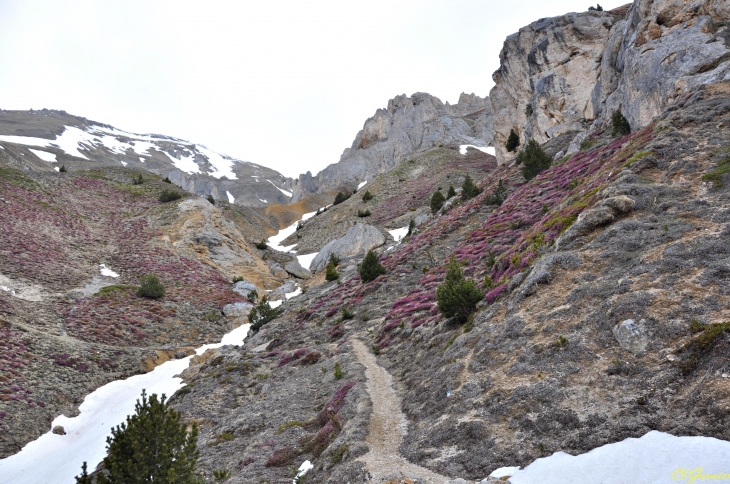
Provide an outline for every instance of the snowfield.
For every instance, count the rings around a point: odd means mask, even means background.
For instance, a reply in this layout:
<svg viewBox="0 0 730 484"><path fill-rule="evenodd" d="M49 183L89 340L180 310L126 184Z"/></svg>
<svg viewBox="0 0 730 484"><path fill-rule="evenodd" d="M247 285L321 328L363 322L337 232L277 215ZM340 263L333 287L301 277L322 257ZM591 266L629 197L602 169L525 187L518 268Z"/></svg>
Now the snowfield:
<svg viewBox="0 0 730 484"><path fill-rule="evenodd" d="M50 431L28 444L18 453L0 461L0 475L4 484L64 484L74 482L74 477L81 473L81 466L84 461L88 462L89 469L94 469L106 454L106 440L111 428L125 421L126 417L134 412L135 403L140 397L142 389L146 389L148 395L153 393L171 395L184 386L182 379L176 376L188 367L191 356L182 359L165 362L148 373L112 382L99 388L87 396L79 407L79 416L72 418L61 415L51 423L51 428L60 425L64 427L66 435L57 435ZM195 350L198 356L208 350L226 345L241 346L250 326L245 324L224 335L220 343L204 345Z"/></svg>
<svg viewBox="0 0 730 484"><path fill-rule="evenodd" d="M472 148L476 149L483 152L494 156L496 152L494 147L480 147L473 145L467 144L465 145L460 145L460 154L465 155L467 152L467 148L471 147Z"/></svg>

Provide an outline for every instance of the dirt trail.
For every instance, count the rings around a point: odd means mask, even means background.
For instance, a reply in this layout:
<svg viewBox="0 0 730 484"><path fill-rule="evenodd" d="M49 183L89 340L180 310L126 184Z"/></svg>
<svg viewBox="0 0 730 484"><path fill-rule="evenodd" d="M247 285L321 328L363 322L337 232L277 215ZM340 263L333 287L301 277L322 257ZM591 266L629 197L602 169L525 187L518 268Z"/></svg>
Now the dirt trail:
<svg viewBox="0 0 730 484"><path fill-rule="evenodd" d="M364 462L375 483L381 483L391 479L402 479L406 478L421 482L442 484L450 481L450 478L442 476L408 461L399 454L399 447L407 431L407 420L401 410L401 401L394 389L391 375L377 363L375 357L361 341L353 338L351 342L358 360L366 367L367 387L373 407L370 419L367 441L369 452L356 460Z"/></svg>

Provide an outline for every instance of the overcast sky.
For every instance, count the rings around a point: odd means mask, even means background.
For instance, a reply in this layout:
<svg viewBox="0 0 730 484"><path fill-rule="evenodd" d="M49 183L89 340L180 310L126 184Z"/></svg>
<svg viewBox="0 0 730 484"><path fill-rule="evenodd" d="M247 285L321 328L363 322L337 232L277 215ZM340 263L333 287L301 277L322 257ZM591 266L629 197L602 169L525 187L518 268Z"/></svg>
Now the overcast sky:
<svg viewBox="0 0 730 484"><path fill-rule="evenodd" d="M583 0L453 0L431 1L392 0L344 1L219 1L213 0L135 1L0 0L0 109L59 109L132 132L165 134L204 144L216 151L274 168L291 177L310 169L314 173L337 161L343 150L350 145L366 119L396 95L423 91L455 104L461 91L486 96L493 85L491 73L499 67L498 55L505 37L538 18L585 10L590 4ZM624 1L605 1L604 9L619 7Z"/></svg>

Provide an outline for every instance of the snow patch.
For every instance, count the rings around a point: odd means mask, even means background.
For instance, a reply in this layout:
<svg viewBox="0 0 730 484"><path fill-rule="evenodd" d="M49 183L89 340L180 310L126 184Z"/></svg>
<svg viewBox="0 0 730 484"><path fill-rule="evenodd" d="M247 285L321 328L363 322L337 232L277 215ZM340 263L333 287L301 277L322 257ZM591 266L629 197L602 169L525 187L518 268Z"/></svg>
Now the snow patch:
<svg viewBox="0 0 730 484"><path fill-rule="evenodd" d="M287 299L291 299L289 298L295 297L301 294L302 294L302 292L301 288L297 286L297 289L294 291L290 293L285 293L286 300Z"/></svg>
<svg viewBox="0 0 730 484"><path fill-rule="evenodd" d="M119 277L119 274L109 268L104 264L99 264L100 272L102 276L112 277L115 278Z"/></svg>
<svg viewBox="0 0 730 484"><path fill-rule="evenodd" d="M200 145L196 145L196 149L202 153L207 158L209 163L214 167L215 171L214 171L208 175L219 179L224 176L231 180L237 180L237 176L233 173L232 169L234 161L210 150L205 147Z"/></svg>
<svg viewBox="0 0 730 484"><path fill-rule="evenodd" d="M408 232L408 228L407 226L402 228L392 230L388 230L388 231L396 242L401 242L402 238L406 236Z"/></svg>
<svg viewBox="0 0 730 484"><path fill-rule="evenodd" d="M26 484L74 482L74 477L80 473L82 462L87 461L91 470L106 456L106 438L111 428L125 421L126 417L134 412L135 402L140 398L141 390L146 389L148 395L153 393L171 395L185 385L177 375L189 366L190 356L182 359L167 361L150 372L111 382L99 388L87 396L79 407L79 416L72 418L61 415L51 423L51 427L62 425L67 435L57 435L50 431L28 444L18 453L0 461L0 472L4 484ZM245 324L224 335L220 343L201 346L195 353L199 355L210 349L226 345L241 345L251 325Z"/></svg>
<svg viewBox="0 0 730 484"><path fill-rule="evenodd" d="M296 244L289 246L281 246L280 243L285 239L294 233L299 222L298 221L293 224L285 228L280 230L277 234L273 236L268 239L267 243L272 249L284 252L288 252L292 250L296 245Z"/></svg>
<svg viewBox="0 0 730 484"><path fill-rule="evenodd" d="M280 306L283 302L282 300L279 300L275 301L269 301L269 304L271 308L276 308Z"/></svg>
<svg viewBox="0 0 730 484"><path fill-rule="evenodd" d="M54 169L58 172L60 172L60 167L54 167Z"/></svg>
<svg viewBox="0 0 730 484"><path fill-rule="evenodd" d="M302 255L297 255L297 259L300 265L305 268L309 269L312 261L316 257L319 252L314 253Z"/></svg>
<svg viewBox="0 0 730 484"><path fill-rule="evenodd" d="M524 469L513 473L509 481L515 484L530 484L538 482L542 484L580 484L588 482L599 482L605 484L623 484L629 482L643 483L692 482L696 480L717 479L709 476L725 475L730 479L730 442L709 437L678 437L657 431L651 431L640 438L629 438L619 442L605 445L575 457L559 451L548 457L538 459Z"/></svg>
<svg viewBox="0 0 730 484"><path fill-rule="evenodd" d="M305 213L300 220L305 221L311 218L316 215L317 212L309 212L311 213Z"/></svg>
<svg viewBox="0 0 730 484"><path fill-rule="evenodd" d="M34 153L34 154L44 161L49 162L57 162L56 155L52 153L45 151L30 149L28 150Z"/></svg>
<svg viewBox="0 0 730 484"><path fill-rule="evenodd" d="M123 166L127 166L128 164L127 162L121 161L120 161Z"/></svg>
<svg viewBox="0 0 730 484"><path fill-rule="evenodd" d="M235 199L233 195L228 191L226 191L226 194L228 198L229 202L229 203L233 204L235 201Z"/></svg>
<svg viewBox="0 0 730 484"><path fill-rule="evenodd" d="M173 162L174 166L180 170L189 174L201 173L200 168L194 160L195 156L192 153L186 156L182 156L182 154L180 159L178 159L166 152L164 152L168 157Z"/></svg>
<svg viewBox="0 0 730 484"><path fill-rule="evenodd" d="M289 197L292 197L292 193L282 189L276 186L271 180L266 180L270 183L281 192L285 195Z"/></svg>
<svg viewBox="0 0 730 484"><path fill-rule="evenodd" d="M358 190L365 186L368 182L367 180L365 181L364 181L359 184L358 183L357 190Z"/></svg>
<svg viewBox="0 0 730 484"><path fill-rule="evenodd" d="M491 155L493 156L497 155L494 147L480 147L473 145L467 144L465 145L460 145L460 154L465 155L467 152L467 148L471 147L478 150Z"/></svg>
<svg viewBox="0 0 730 484"><path fill-rule="evenodd" d="M299 478L301 477L314 467L309 460L307 460L303 462L299 468L297 473L293 481L293 484L297 483Z"/></svg>

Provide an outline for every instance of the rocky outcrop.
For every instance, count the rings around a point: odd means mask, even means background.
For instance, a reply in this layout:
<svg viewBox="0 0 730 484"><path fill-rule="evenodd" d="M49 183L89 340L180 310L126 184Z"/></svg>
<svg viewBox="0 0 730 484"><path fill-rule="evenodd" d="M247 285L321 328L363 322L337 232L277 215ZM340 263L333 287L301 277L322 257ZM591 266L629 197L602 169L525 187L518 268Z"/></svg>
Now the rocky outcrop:
<svg viewBox="0 0 730 484"><path fill-rule="evenodd" d="M346 189L353 190L360 181L371 180L378 174L389 170L413 153L434 147L452 144L473 144L479 146L491 145L492 121L491 106L486 98L462 93L456 105L444 104L437 98L425 93L416 93L411 96L401 95L390 100L386 109L378 109L373 117L367 120L350 148L345 149L338 163L330 165L315 176L308 172L300 176L293 189L293 202L311 193Z"/></svg>
<svg viewBox="0 0 730 484"><path fill-rule="evenodd" d="M362 224L357 224L348 230L345 236L330 242L322 248L318 254L312 261L310 265L310 270L315 273L322 271L326 266L332 254L340 258L351 257L363 253L371 249L382 246L385 242L385 237L377 228L370 225Z"/></svg>
<svg viewBox="0 0 730 484"><path fill-rule="evenodd" d="M569 132L576 135L572 143L556 153L556 158L578 150L587 133L605 125L615 111L621 110L634 130L646 125L680 96L698 85L709 84L730 78L730 29L725 25L730 7L726 1L712 0L693 2L670 0L639 0L633 4L607 12L573 13L532 23L507 39L500 55L501 66L492 76L496 84L490 93L494 122L494 143L499 164L511 161L515 155L506 151L505 143L512 128L518 133L522 142L532 137L543 144Z"/></svg>

